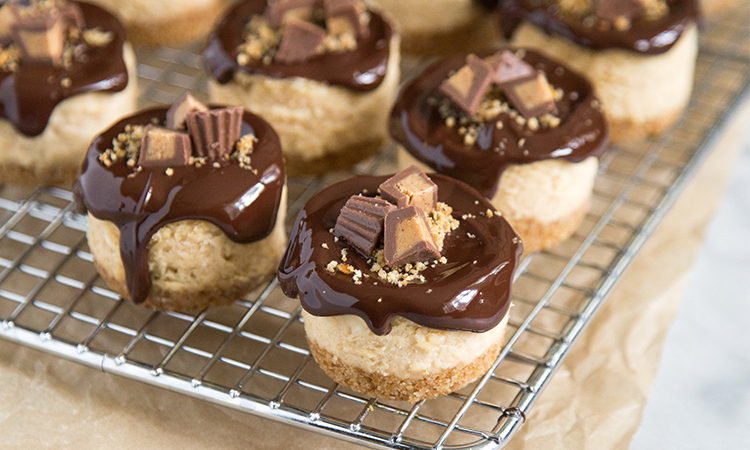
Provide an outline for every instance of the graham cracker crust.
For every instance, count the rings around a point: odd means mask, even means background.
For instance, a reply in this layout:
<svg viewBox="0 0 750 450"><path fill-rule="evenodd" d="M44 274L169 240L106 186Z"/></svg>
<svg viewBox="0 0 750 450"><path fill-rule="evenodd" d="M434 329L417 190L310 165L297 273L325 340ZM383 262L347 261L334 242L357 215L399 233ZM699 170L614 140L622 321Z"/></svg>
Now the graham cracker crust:
<svg viewBox="0 0 750 450"><path fill-rule="evenodd" d="M686 105L684 105L675 111L661 117L647 121L637 121L621 119L609 119L610 139L612 143L626 143L645 139L650 136L658 136L673 126L682 116Z"/></svg>
<svg viewBox="0 0 750 450"><path fill-rule="evenodd" d="M581 224L589 208L589 201L586 201L583 205L564 218L558 220L550 223L543 223L533 219L524 219L509 221L516 232L521 238L523 243L524 255L553 246L569 238Z"/></svg>
<svg viewBox="0 0 750 450"><path fill-rule="evenodd" d="M319 158L313 159L306 159L298 157L294 155L285 154L285 160L287 173L292 176L299 175L320 175L332 171L348 169L359 162L381 151L387 143L387 139L384 137L377 139L372 139L364 142L333 150Z"/></svg>
<svg viewBox="0 0 750 450"><path fill-rule="evenodd" d="M24 186L44 185L49 186L55 186L63 188L70 189L77 176L80 167L78 164L70 166L59 165L28 167L12 163L4 163L0 165L0 184L10 184Z"/></svg>
<svg viewBox="0 0 750 450"><path fill-rule="evenodd" d="M337 357L308 339L310 350L314 358L323 371L336 382L351 389L366 395L382 399L405 401L412 403L425 399L432 399L449 393L459 389L485 374L497 357L502 346L501 341L489 349L484 355L467 365L456 367L441 373L431 374L421 379L416 380L402 379L392 375L385 375L369 372L343 363Z"/></svg>
<svg viewBox="0 0 750 450"><path fill-rule="evenodd" d="M162 311L169 311L183 313L194 313L211 306L219 306L231 304L246 294L271 280L275 273L270 273L263 277L258 277L244 284L225 287L207 286L203 289L195 291L178 291L161 289L153 285L149 296L141 306ZM114 276L94 259L94 265L101 276L112 290L125 299L130 299L125 281Z"/></svg>

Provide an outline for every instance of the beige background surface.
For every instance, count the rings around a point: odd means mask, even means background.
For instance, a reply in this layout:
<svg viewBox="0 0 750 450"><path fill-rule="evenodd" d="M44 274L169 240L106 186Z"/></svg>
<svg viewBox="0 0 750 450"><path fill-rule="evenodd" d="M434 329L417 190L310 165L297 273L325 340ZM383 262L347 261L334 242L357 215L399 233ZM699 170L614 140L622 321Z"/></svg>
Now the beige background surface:
<svg viewBox="0 0 750 450"><path fill-rule="evenodd" d="M637 429L656 374L663 339L678 307L689 269L702 240L703 233L724 191L730 170L739 149L738 140L747 121L747 107L736 119L697 176L639 255L576 345L535 407L526 424L510 445L511 449L588 449L625 449ZM335 440L97 371L4 341L0 341L0 432L3 448L38 448L81 449L110 447L121 449L159 448L166 449L269 449L352 448L356 446Z"/></svg>

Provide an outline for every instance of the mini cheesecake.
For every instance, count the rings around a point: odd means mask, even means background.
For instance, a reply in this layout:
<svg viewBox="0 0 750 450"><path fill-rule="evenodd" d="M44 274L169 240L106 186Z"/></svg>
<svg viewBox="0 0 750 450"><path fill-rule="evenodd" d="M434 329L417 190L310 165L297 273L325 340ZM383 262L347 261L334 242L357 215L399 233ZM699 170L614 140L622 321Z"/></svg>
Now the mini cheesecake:
<svg viewBox="0 0 750 450"><path fill-rule="evenodd" d="M545 52L588 76L595 87L609 121L613 142L625 142L661 134L678 120L690 99L698 48L698 7L695 0L579 0L575 1L555 0L509 0L501 3L504 32L508 33L512 45L537 49Z"/></svg>
<svg viewBox="0 0 750 450"><path fill-rule="evenodd" d="M448 55L454 53L476 50L491 46L500 38L498 16L490 11L490 6L487 1L467 0L372 0L371 2L394 17L400 26L402 37L402 50L406 55L423 56ZM487 5L487 9L481 5Z"/></svg>
<svg viewBox="0 0 750 450"><path fill-rule="evenodd" d="M74 191L78 201L88 212L88 243L98 271L113 290L136 303L154 309L185 312L199 311L209 306L231 303L271 279L283 251L286 238L284 227L286 202L285 173L279 140L272 128L259 117L238 107L232 108L207 107L188 94L171 107L147 110L122 120L95 138L90 146Z"/></svg>
<svg viewBox="0 0 750 450"><path fill-rule="evenodd" d="M0 183L24 184L69 185L73 182L82 157L92 137L120 117L136 109L137 93L134 55L122 24L113 16L104 10L87 3L37 0L32 2L14 1L0 5Z"/></svg>
<svg viewBox="0 0 750 450"><path fill-rule="evenodd" d="M294 174L317 173L346 168L380 150L388 142L387 121L399 80L399 39L388 19L379 13L366 8L359 0L280 0L269 4L264 1L242 1L230 10L211 35L203 56L210 75L209 90L212 102L243 106L267 119L279 134L289 171Z"/></svg>
<svg viewBox="0 0 750 450"><path fill-rule="evenodd" d="M200 39L204 39L215 22L227 8L231 1L228 0L89 0L105 8L116 14L125 24L128 30L130 40L137 46L174 46L185 45Z"/></svg>
<svg viewBox="0 0 750 450"><path fill-rule="evenodd" d="M394 140L399 144L398 155L400 168L416 164L426 170L434 170L466 182L488 197L523 239L525 252L547 248L568 238L578 227L588 209L599 158L608 145L608 127L593 89L586 79L566 67L534 51L507 49L467 56L458 55L435 63L403 88L392 113L390 128Z"/></svg>
<svg viewBox="0 0 750 450"><path fill-rule="evenodd" d="M306 334L311 353L322 369L335 381L354 390L377 398L414 402L447 394L482 376L494 362L502 346L510 307L510 288L522 247L516 233L479 192L462 182L440 174L426 175L414 166L392 176L358 176L328 187L312 198L300 212L290 236L289 246L279 269L279 279L286 296L301 299Z"/></svg>

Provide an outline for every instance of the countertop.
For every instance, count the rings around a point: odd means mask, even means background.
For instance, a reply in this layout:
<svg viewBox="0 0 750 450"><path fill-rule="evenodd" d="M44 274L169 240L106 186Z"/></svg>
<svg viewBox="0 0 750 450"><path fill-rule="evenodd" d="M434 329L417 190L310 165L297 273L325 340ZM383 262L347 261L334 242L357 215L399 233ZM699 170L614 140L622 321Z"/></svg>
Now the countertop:
<svg viewBox="0 0 750 450"><path fill-rule="evenodd" d="M701 250L692 270L679 312L665 342L661 363L651 397L645 411L644 421L631 446L631 450L660 449L750 449L750 320L750 189L750 136L749 132L725 197L709 228Z"/></svg>

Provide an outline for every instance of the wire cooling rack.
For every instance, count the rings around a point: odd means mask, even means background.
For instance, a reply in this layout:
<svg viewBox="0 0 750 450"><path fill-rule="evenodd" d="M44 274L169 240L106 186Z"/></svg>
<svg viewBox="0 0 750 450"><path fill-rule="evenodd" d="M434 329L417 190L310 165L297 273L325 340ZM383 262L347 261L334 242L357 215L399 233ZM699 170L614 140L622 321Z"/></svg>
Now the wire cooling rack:
<svg viewBox="0 0 750 450"><path fill-rule="evenodd" d="M75 213L71 192L52 188L31 190L7 186L0 188L0 337L102 370L282 422L378 448L437 448L492 449L503 447L522 424L529 409L591 317L704 158L710 144L747 90L750 70L747 10L707 27L697 67L695 95L681 124L658 139L612 149L603 157L590 212L575 236L557 247L528 257L521 265L514 288L512 313L505 348L488 373L474 384L442 398L413 404L367 398L335 384L314 364L305 341L298 302L282 296L276 282L228 307L209 309L194 316L150 311L119 299L96 274L85 238L85 218ZM166 48L139 55L143 106L171 102L187 89L205 93L199 58L193 53ZM290 220L309 197L338 176L321 179L290 178ZM355 167L357 173L384 173L394 170L390 151Z"/></svg>

